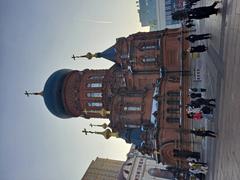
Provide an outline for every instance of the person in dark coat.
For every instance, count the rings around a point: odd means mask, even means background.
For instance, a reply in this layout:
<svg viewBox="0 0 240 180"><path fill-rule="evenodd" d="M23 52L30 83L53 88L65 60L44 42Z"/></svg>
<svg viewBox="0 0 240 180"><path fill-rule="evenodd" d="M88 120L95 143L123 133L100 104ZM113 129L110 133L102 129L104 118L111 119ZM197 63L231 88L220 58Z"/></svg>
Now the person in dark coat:
<svg viewBox="0 0 240 180"><path fill-rule="evenodd" d="M202 96L202 94L200 93L192 93L191 92L190 97L194 99L195 98L201 98Z"/></svg>
<svg viewBox="0 0 240 180"><path fill-rule="evenodd" d="M192 34L185 38L187 40L191 42L191 43L195 43L193 42L200 40L207 39L211 38L211 34L207 33L205 34Z"/></svg>
<svg viewBox="0 0 240 180"><path fill-rule="evenodd" d="M199 104L200 106L203 105L215 107L215 104L211 104L211 102L215 102L215 99L209 99L199 98L195 100L195 103Z"/></svg>
<svg viewBox="0 0 240 180"><path fill-rule="evenodd" d="M206 137L207 136L215 138L216 137L216 133L212 131L208 130L196 129L198 130L190 130L190 133L194 134L196 136Z"/></svg>
<svg viewBox="0 0 240 180"><path fill-rule="evenodd" d="M207 47L204 45L199 45L197 46L192 46L190 49L190 53L198 52L200 52L198 53L203 52L207 50Z"/></svg>
<svg viewBox="0 0 240 180"><path fill-rule="evenodd" d="M220 3L219 1L215 1L211 6L200 7L191 9L188 13L188 18L191 19L200 19L207 18L211 15L214 14L218 15L216 14L218 13L220 9L219 8L215 8L215 6L219 3Z"/></svg>
<svg viewBox="0 0 240 180"><path fill-rule="evenodd" d="M191 101L190 104L187 105L193 108L200 108L201 106L201 104L195 100L193 101Z"/></svg>
<svg viewBox="0 0 240 180"><path fill-rule="evenodd" d="M213 114L213 109L208 106L204 106L201 108L201 112L204 114Z"/></svg>
<svg viewBox="0 0 240 180"><path fill-rule="evenodd" d="M189 92L206 92L206 89L204 88L189 88Z"/></svg>
<svg viewBox="0 0 240 180"><path fill-rule="evenodd" d="M184 20L188 18L188 11L190 10L184 9L183 10L179 10L172 13L172 19L175 20Z"/></svg>

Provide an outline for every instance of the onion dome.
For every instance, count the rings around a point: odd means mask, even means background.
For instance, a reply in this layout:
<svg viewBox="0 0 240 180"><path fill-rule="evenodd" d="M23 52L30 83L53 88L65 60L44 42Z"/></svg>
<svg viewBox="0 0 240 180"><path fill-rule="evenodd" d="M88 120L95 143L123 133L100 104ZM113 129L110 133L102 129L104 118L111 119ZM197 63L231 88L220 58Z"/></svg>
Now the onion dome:
<svg viewBox="0 0 240 180"><path fill-rule="evenodd" d="M126 142L127 143L133 144L137 146L138 147L140 147L143 142L142 137L141 139L141 134L143 133L141 129L139 128L124 128L124 129L120 131L120 138L124 139Z"/></svg>
<svg viewBox="0 0 240 180"><path fill-rule="evenodd" d="M44 87L43 94L44 101L49 111L54 115L60 118L64 118L63 119L72 117L72 115L68 112L67 112L65 107L64 109L63 94L63 88L64 80L68 73L72 71L72 70L67 69L63 69L55 72L50 76L46 82Z"/></svg>

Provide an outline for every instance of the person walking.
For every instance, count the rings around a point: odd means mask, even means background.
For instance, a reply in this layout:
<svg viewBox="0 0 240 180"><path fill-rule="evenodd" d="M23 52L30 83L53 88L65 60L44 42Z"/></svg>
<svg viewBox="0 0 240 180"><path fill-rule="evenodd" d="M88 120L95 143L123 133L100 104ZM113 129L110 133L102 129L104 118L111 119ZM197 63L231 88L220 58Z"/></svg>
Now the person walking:
<svg viewBox="0 0 240 180"><path fill-rule="evenodd" d="M187 40L191 42L192 43L196 42L195 41L207 39L211 38L211 34L209 33L205 33L207 34L192 34L185 38Z"/></svg>
<svg viewBox="0 0 240 180"><path fill-rule="evenodd" d="M201 105L198 101L194 100L190 101L190 104L187 105L191 107L194 108L200 108L201 106Z"/></svg>
<svg viewBox="0 0 240 180"><path fill-rule="evenodd" d="M194 101L194 102L199 105L202 106L200 105L212 106L210 107L215 107L215 104L211 104L211 102L215 102L215 99L209 99L199 98Z"/></svg>
<svg viewBox="0 0 240 180"><path fill-rule="evenodd" d="M201 129L198 129L194 130L190 130L190 133L195 135L196 136L207 137L205 136L216 138L216 133L212 131L208 130Z"/></svg>
<svg viewBox="0 0 240 180"><path fill-rule="evenodd" d="M204 88L189 88L189 92L206 92L206 89Z"/></svg>
<svg viewBox="0 0 240 180"><path fill-rule="evenodd" d="M190 9L191 10L187 9L179 10L172 13L172 19L175 20L193 19L200 19L209 18L210 15L215 14L217 15L219 13L220 9L221 8L215 8L218 3L220 3L220 1L216 1L210 6L206 6Z"/></svg>
<svg viewBox="0 0 240 180"><path fill-rule="evenodd" d="M203 116L202 112L189 112L191 113L187 113L187 117L194 120L198 121L202 119L203 117Z"/></svg>
<svg viewBox="0 0 240 180"><path fill-rule="evenodd" d="M206 115L213 114L213 109L208 106L204 106L199 110L204 114L208 114Z"/></svg>
<svg viewBox="0 0 240 180"><path fill-rule="evenodd" d="M215 8L218 3L220 3L220 1L216 1L210 6L205 6L191 9L187 14L188 14L188 18L191 19L200 19L209 18L210 15L215 14L217 15L220 10L220 8Z"/></svg>
<svg viewBox="0 0 240 180"><path fill-rule="evenodd" d="M208 48L204 45L200 45L196 46L192 46L189 51L190 53L199 52L200 53L201 52L205 52Z"/></svg>
<svg viewBox="0 0 240 180"><path fill-rule="evenodd" d="M200 93L191 93L190 96L192 99L199 98L203 97L202 96L202 94Z"/></svg>
<svg viewBox="0 0 240 180"><path fill-rule="evenodd" d="M208 167L206 163L196 162L190 162L188 163L190 167L190 168L197 169L205 171L208 171Z"/></svg>

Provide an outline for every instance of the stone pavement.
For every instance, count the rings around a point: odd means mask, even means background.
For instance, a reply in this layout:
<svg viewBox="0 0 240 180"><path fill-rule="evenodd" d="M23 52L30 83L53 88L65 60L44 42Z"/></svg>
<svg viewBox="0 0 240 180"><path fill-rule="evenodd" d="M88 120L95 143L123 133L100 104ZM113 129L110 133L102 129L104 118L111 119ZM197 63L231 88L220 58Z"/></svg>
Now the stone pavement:
<svg viewBox="0 0 240 180"><path fill-rule="evenodd" d="M199 126L205 126L209 129L214 130L218 133L218 137L214 139L207 138L202 144L203 159L209 163L209 168L210 170L206 179L215 180L240 180L240 95L239 91L240 87L240 12L240 0L224 0L221 5L222 7L221 14L216 16L214 15L207 19L199 21L199 26L198 31L202 33L206 33L210 32L212 35L212 39L204 42L209 48L208 53L202 53L200 60L193 63L193 66L199 67L201 69L202 81L194 84L192 86L205 87L209 90L206 95L208 97L217 97L217 107L214 113L214 118L212 121L206 120L202 122ZM208 5L212 3L208 1L201 1L202 5L206 4Z"/></svg>

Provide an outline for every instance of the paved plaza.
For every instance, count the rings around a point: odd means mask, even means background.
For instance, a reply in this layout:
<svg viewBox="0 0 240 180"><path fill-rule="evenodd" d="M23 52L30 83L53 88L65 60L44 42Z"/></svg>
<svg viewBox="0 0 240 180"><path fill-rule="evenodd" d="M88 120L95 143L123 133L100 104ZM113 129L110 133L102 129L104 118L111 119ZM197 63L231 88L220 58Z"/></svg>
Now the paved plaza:
<svg viewBox="0 0 240 180"><path fill-rule="evenodd" d="M212 33L212 39L205 42L205 43L209 48L207 53L202 53L200 59L195 61L193 65L201 69L201 82L195 83L198 87L203 86L208 89L206 96L210 98L217 97L217 107L212 120L204 120L200 126L207 126L208 129L214 130L218 133L218 137L214 139L207 138L207 140L203 140L201 145L203 154L203 159L209 163L210 170L206 179L213 180L240 180L240 95L239 91L240 87L240 26L240 1L236 0L224 0L220 6L222 7L221 14L217 15L218 16L213 15L209 18L198 22L197 32L202 33ZM204 0L200 3L208 5L212 3Z"/></svg>

